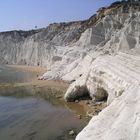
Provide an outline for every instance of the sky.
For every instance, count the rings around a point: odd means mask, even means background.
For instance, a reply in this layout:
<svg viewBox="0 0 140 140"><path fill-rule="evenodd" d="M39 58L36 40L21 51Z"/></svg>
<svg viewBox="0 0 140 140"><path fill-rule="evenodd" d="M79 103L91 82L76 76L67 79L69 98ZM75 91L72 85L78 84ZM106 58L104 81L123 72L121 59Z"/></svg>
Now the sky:
<svg viewBox="0 0 140 140"><path fill-rule="evenodd" d="M108 6L108 5L117 0L0 0L0 31L19 30L25 30L34 29L36 25L38 29L39 28L40 28L48 26L50 23L74 21L87 19L94 14L100 8L104 6Z"/></svg>

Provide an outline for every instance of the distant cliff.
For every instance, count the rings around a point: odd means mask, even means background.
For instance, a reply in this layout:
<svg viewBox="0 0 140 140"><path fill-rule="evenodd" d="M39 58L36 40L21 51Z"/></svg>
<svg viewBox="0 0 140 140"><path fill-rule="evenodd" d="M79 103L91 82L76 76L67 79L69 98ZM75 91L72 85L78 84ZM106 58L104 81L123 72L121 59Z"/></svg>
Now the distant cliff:
<svg viewBox="0 0 140 140"><path fill-rule="evenodd" d="M14 31L4 32L0 33L0 63L17 64L38 65L46 66L44 65L50 65L53 54L58 55L56 54L57 46L74 46L74 43L78 41L81 36L81 34L98 23L99 21L107 15L111 14L118 15L122 13L129 13L130 11L134 11L139 9L139 3L138 1L131 3L130 1L128 2L117 2L113 3L110 7L106 8L103 8L99 9L97 13L87 20L83 21L72 22L66 23L55 23L50 25L46 28L36 30L26 31ZM122 27L123 22L119 21L119 19L115 19L116 21L115 28L119 28L118 29ZM89 45L90 44L85 44L85 46ZM121 21L121 16L120 19Z"/></svg>
<svg viewBox="0 0 140 140"><path fill-rule="evenodd" d="M71 23L68 23L52 24L45 28L37 30L29 31L13 31L0 33L0 58L2 63L14 64L37 65L46 65L50 58L51 60L51 53L53 54L55 50L54 47L59 46L63 46L71 44L77 40L80 36L81 32L83 32L83 27L82 22L75 22Z"/></svg>
<svg viewBox="0 0 140 140"><path fill-rule="evenodd" d="M39 65L43 66L48 64L51 60L53 56L53 55L57 49L57 46L66 46L71 45L77 41L80 37L83 32L90 26L88 20L86 21L81 21L65 23L58 23L50 24L47 28L37 29L39 30L23 31L15 31L1 32L0 35L0 58L1 62L0 63L15 64L35 65Z"/></svg>

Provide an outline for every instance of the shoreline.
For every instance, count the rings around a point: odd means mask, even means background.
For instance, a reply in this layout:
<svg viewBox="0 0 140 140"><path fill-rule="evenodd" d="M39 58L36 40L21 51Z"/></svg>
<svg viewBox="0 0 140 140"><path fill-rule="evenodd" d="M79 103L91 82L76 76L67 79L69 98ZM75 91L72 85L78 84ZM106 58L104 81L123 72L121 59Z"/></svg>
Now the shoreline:
<svg viewBox="0 0 140 140"><path fill-rule="evenodd" d="M44 67L34 66L20 65L4 65L11 68L15 68L19 70L25 71L36 72L42 73L47 71L47 68Z"/></svg>
<svg viewBox="0 0 140 140"><path fill-rule="evenodd" d="M73 102L68 102L64 101L64 95L70 84L67 82L59 80L38 80L37 75L38 76L44 74L46 71L47 73L47 68L35 66L16 65L15 65L6 65L7 67L18 70L19 71L27 72L31 72L36 73L37 76L36 77L31 78L30 81L27 82L17 83L14 84L14 87L28 87L30 86L40 88L45 88L45 89L50 91L53 97L62 102L65 102L65 104L73 108L73 106L79 105L82 106L85 113L83 116L83 112L81 113L77 113L78 115L77 117L80 119L84 117L84 118L88 118L88 120L92 118L94 116L98 114L102 109L106 107L106 102L95 102L90 99L82 99L76 100ZM38 95L39 97L39 94Z"/></svg>
<svg viewBox="0 0 140 140"><path fill-rule="evenodd" d="M32 72L36 74L36 76L32 78L27 82L16 83L17 86L26 86L30 85L42 87L44 86L47 87L51 87L49 88L53 87L57 89L66 90L67 87L68 89L69 83L65 82L66 81L56 80L40 80L39 81L38 76L43 74L46 72L47 72L47 68L35 66L31 66L19 65L6 65L7 67L15 69L19 71L28 72Z"/></svg>

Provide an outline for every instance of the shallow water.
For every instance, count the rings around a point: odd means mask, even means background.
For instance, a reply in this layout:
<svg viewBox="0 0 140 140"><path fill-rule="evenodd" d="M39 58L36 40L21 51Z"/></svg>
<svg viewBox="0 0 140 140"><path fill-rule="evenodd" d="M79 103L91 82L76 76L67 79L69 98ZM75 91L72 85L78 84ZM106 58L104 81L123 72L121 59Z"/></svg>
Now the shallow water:
<svg viewBox="0 0 140 140"><path fill-rule="evenodd" d="M22 82L29 81L29 80L37 75L34 71L34 73L32 72L28 72L20 71L16 69L5 66L0 65L0 83L15 83L19 82L17 83Z"/></svg>
<svg viewBox="0 0 140 140"><path fill-rule="evenodd" d="M77 134L86 124L85 120L81 120L76 117L76 113L79 111L83 112L83 108L80 106L74 107L72 103L68 104L58 100L59 99L48 98L41 96L33 96L32 97L30 93L27 93L33 91L31 90L27 90L28 88L25 91L23 87L16 90L13 87L13 90L10 86L10 90L7 90L7 88L0 90L0 139L3 140L72 140L76 137L74 136L69 136L69 131L74 130ZM1 66L0 69L1 70L0 75L0 80L1 84L4 83L9 83L20 82L25 81L32 77L33 77L37 74L34 73L18 72L13 69ZM45 89L40 89L39 88L40 92L45 92ZM36 91L36 88L32 89ZM5 92L5 96L3 96L4 94L4 90ZM25 78L28 77L27 79ZM30 89L32 88L31 86Z"/></svg>

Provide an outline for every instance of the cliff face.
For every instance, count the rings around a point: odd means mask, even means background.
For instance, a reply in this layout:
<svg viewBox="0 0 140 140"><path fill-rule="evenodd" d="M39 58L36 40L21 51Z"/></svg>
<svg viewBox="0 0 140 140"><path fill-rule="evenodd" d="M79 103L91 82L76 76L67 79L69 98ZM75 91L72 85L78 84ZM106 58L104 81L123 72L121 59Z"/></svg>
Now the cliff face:
<svg viewBox="0 0 140 140"><path fill-rule="evenodd" d="M113 4L108 8L102 8L94 15L87 20L67 23L55 23L50 25L46 28L35 30L24 32L26 31L16 31L6 32L0 33L0 55L1 63L20 64L38 65L45 66L52 65L51 59L52 61L53 57L49 54L53 54L58 55L54 52L56 52L58 46L85 46L93 45L92 44L93 41L95 46L96 45L101 42L103 38L98 39L94 37L92 38L94 39L89 42L85 42L85 44L73 44L78 41L81 36L82 33L91 28L98 23L101 19L110 14L114 13L115 14L119 16L119 12L117 11L120 11L120 15L122 12L129 12L128 8L129 4L127 4L123 3L123 7L117 4ZM117 23L113 26L119 26L114 28L121 28L121 25L117 24L120 22L116 21ZM133 4L133 6L136 10L136 4ZM127 11L123 10L126 8ZM111 20L113 19L109 19L107 20Z"/></svg>
<svg viewBox="0 0 140 140"><path fill-rule="evenodd" d="M91 120L87 127L77 136L76 140L93 140L91 139L100 140L118 140L122 139L127 140L139 140L140 136L139 128L140 118L139 112L140 72L140 67L139 63L140 59L140 0L134 1L115 2L109 8L102 8L93 16L87 20L83 21L67 23L53 24L46 28L29 32L17 31L2 33L0 33L0 62L3 63L37 65L46 66L49 71L39 78L42 79L60 79L72 82L65 95L65 99L68 101L72 101L88 93L95 101L101 101L105 98L107 98L108 107Z"/></svg>
<svg viewBox="0 0 140 140"><path fill-rule="evenodd" d="M46 28L38 30L28 31L29 32L20 31L16 31L6 32L0 33L0 55L2 60L1 63L20 64L39 65L46 65L51 61L52 57L56 50L55 48L58 46L65 46L71 44L77 40L80 36L81 33L84 29L82 23L83 22L71 22L73 23L68 23L52 24Z"/></svg>
<svg viewBox="0 0 140 140"><path fill-rule="evenodd" d="M64 80L68 80L73 81L77 79L79 74L80 76L83 72L85 70L77 67L83 65L83 60L85 56L89 55L93 56L93 60L94 58L93 54L96 50L96 56L98 53L101 54L116 55L119 51L124 52L137 53L138 55L140 51L139 48L139 7L135 7L135 4L131 5L131 6L126 3L123 4L119 5L114 5L111 7L105 9L105 8L100 9L97 14L90 18L84 27L88 28L81 34L81 35L79 40L69 45L64 47L60 46L55 47L56 49L55 53L52 57L60 58L61 61L57 61L58 59L55 61L51 61L49 69L51 70L42 77L44 79L55 79L60 78ZM132 10L133 7L136 10Z"/></svg>

